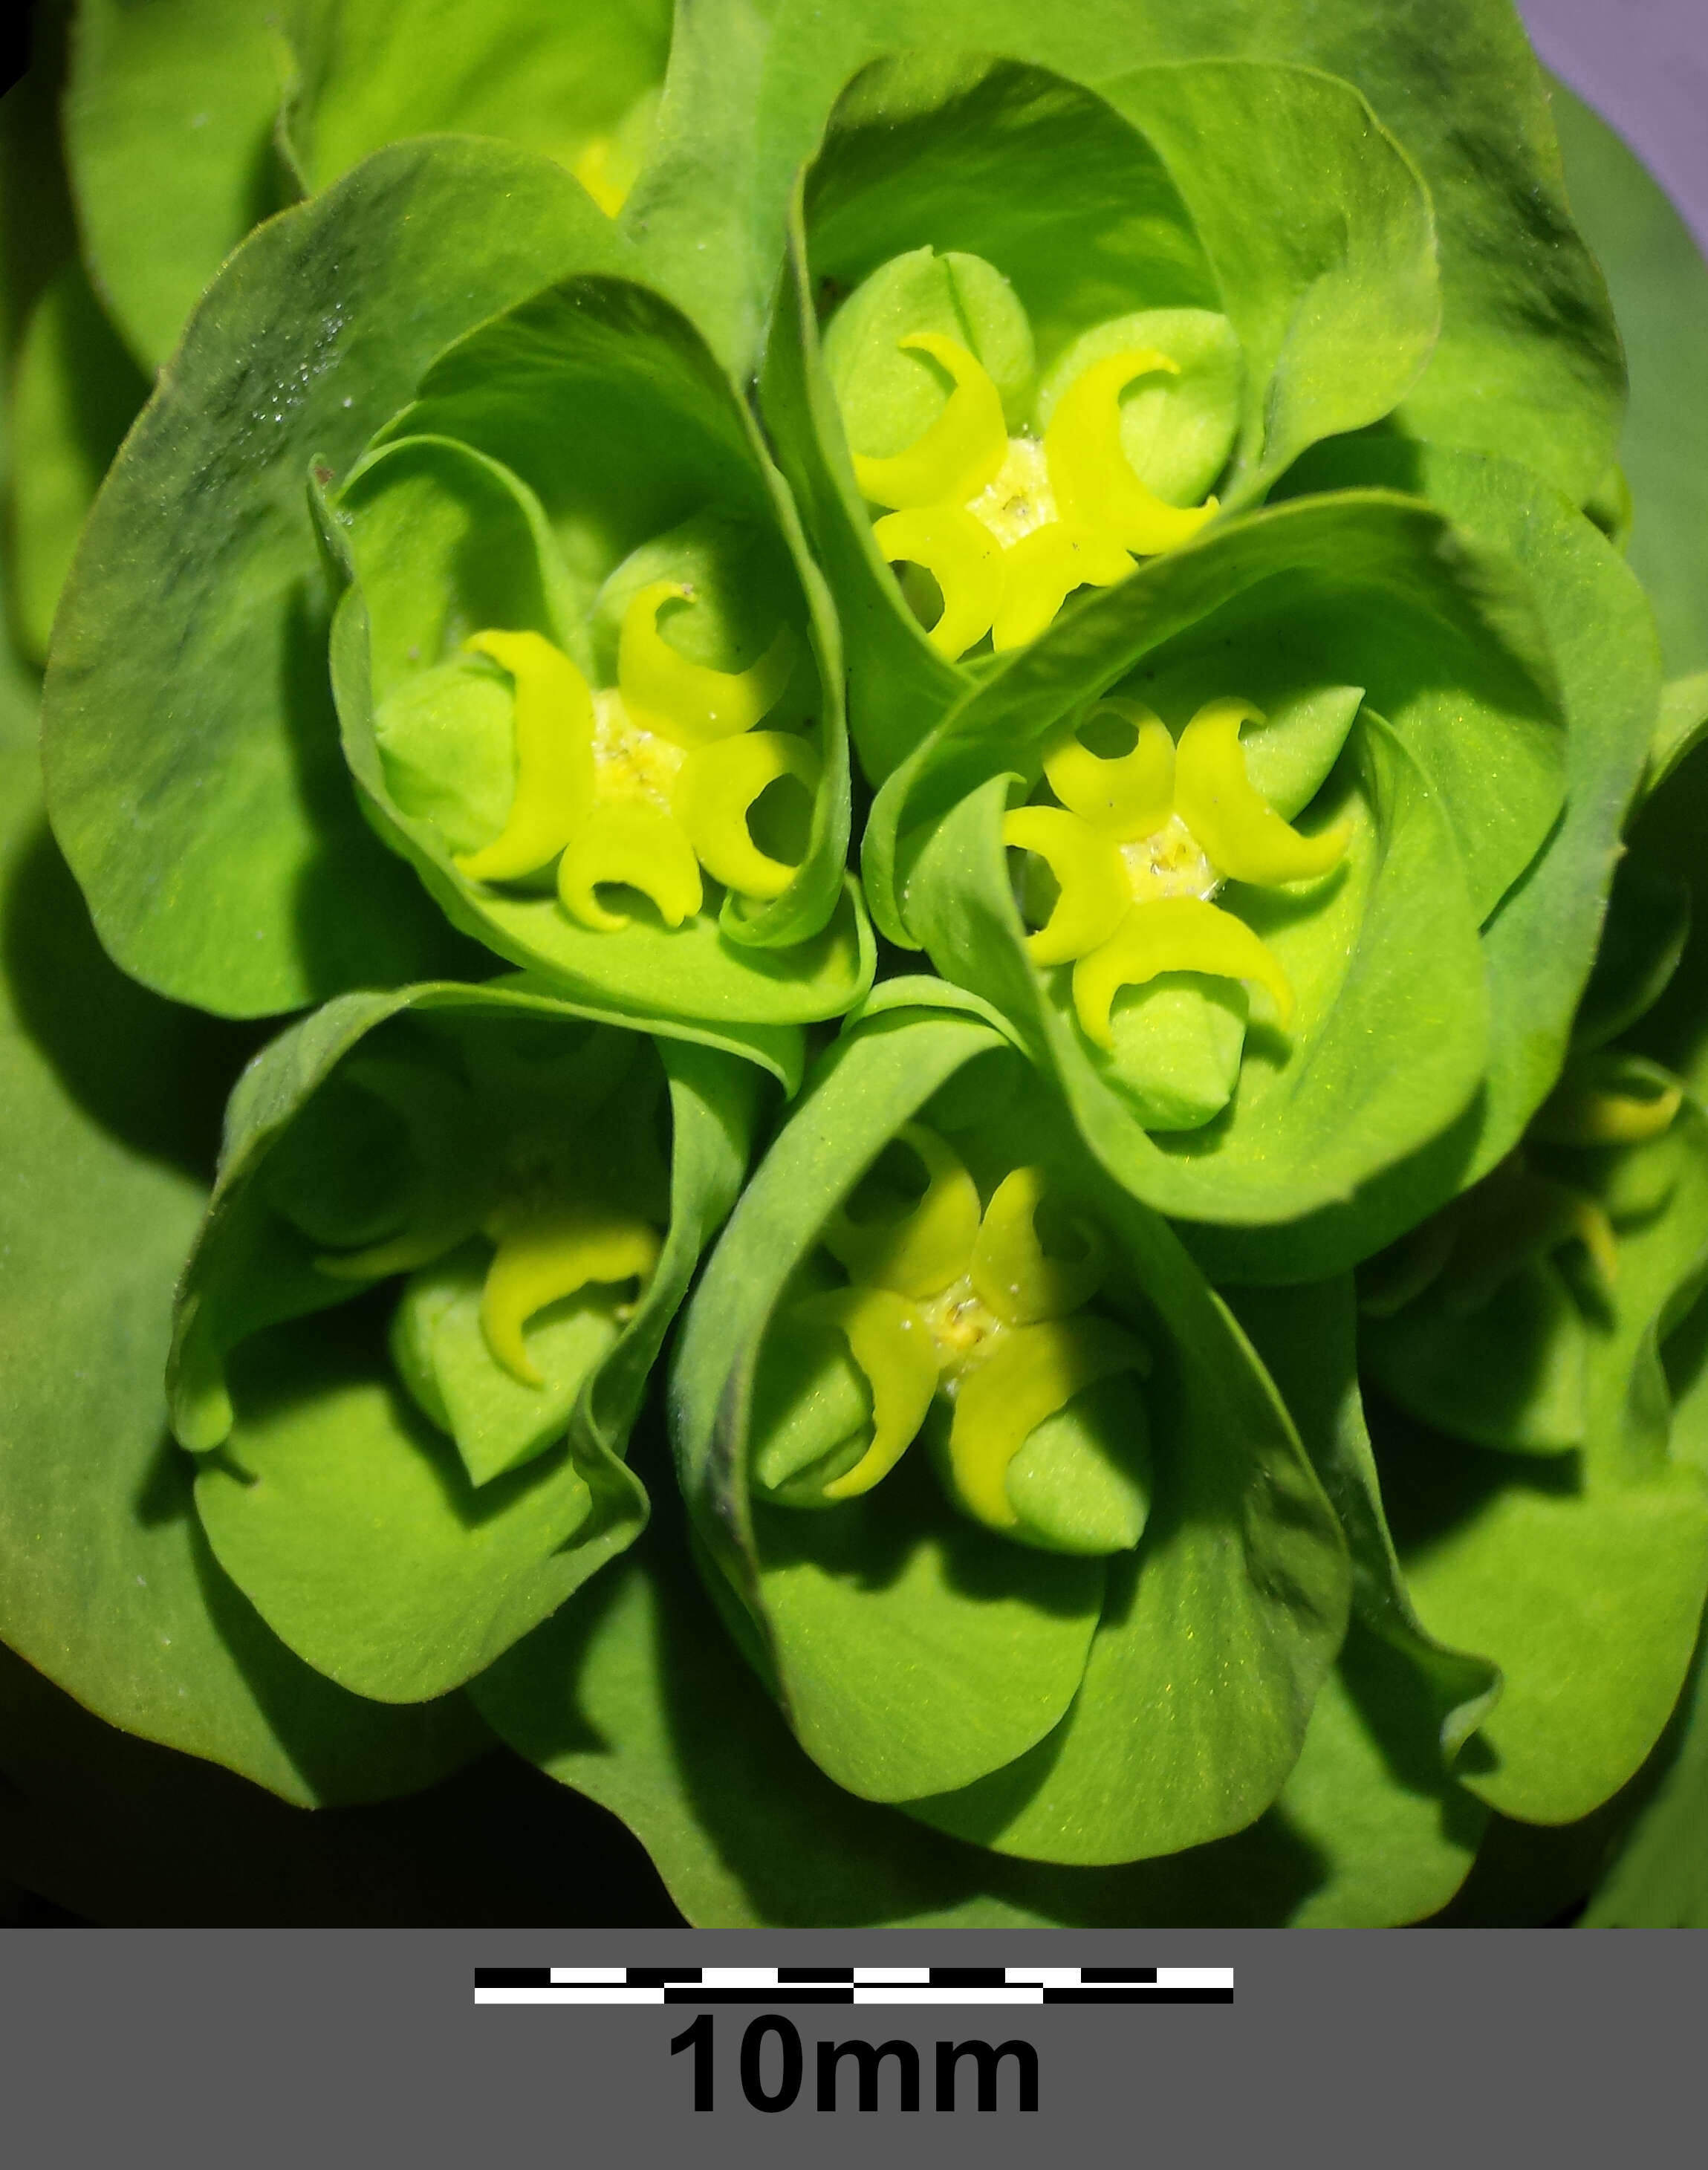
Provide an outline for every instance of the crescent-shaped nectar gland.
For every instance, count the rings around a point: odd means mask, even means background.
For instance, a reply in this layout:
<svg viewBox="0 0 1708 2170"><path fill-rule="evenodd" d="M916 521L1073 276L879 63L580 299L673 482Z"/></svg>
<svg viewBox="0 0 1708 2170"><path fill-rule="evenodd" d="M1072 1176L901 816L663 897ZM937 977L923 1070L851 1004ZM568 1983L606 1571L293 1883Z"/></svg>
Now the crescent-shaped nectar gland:
<svg viewBox="0 0 1708 2170"><path fill-rule="evenodd" d="M660 580L644 585L631 598L623 617L618 641L618 687L624 706L634 723L688 750L752 730L778 703L793 672L800 645L790 627L781 625L767 649L753 665L741 671L725 672L694 661L670 644L658 628L658 616L666 603L674 601L692 601L693 590L682 581Z"/></svg>
<svg viewBox="0 0 1708 2170"><path fill-rule="evenodd" d="M747 820L751 810L768 787L786 777L795 778L811 796L817 795L822 767L815 749L803 738L787 733L750 732L696 749L687 756L672 794L672 809L700 864L717 880L740 895L768 901L783 895L800 870L762 852L753 840Z"/></svg>
<svg viewBox="0 0 1708 2170"><path fill-rule="evenodd" d="M856 1281L916 1298L935 1295L967 1274L981 1218L977 1188L958 1156L941 1138L922 1125L908 1124L896 1136L917 1156L927 1176L924 1194L901 1213L873 1219L854 1219L844 1205L838 1207L822 1232L820 1240Z"/></svg>
<svg viewBox="0 0 1708 2170"><path fill-rule="evenodd" d="M1189 972L1256 983L1268 992L1282 1032L1290 1029L1294 1008L1293 991L1277 959L1257 934L1234 915L1199 898L1178 895L1135 904L1109 942L1074 965L1073 995L1079 1025L1094 1044L1108 1050L1115 1045L1110 1012L1122 987L1145 983L1162 973Z"/></svg>
<svg viewBox="0 0 1708 2170"><path fill-rule="evenodd" d="M873 1415L872 1437L857 1464L823 1485L822 1496L831 1502L853 1499L871 1489L896 1464L918 1433L939 1383L939 1364L928 1324L915 1307L891 1289L859 1285L811 1295L790 1308L790 1318L840 1331L870 1392Z"/></svg>
<svg viewBox="0 0 1708 2170"><path fill-rule="evenodd" d="M590 932L616 933L629 925L629 916L611 911L597 899L597 890L602 885L628 886L651 899L667 927L676 928L699 911L704 895L699 866L686 832L672 814L645 799L632 798L595 804L578 819L558 866L558 891L566 912Z"/></svg>
<svg viewBox="0 0 1708 2170"><path fill-rule="evenodd" d="M563 848L581 806L592 795L594 703L586 680L569 657L536 632L488 630L474 634L463 644L467 651L489 657L510 676L514 684L515 791L503 831L488 844L453 861L459 872L472 880L501 882L523 877L549 863Z"/></svg>
<svg viewBox="0 0 1708 2170"><path fill-rule="evenodd" d="M1198 710L1183 731L1175 753L1175 808L1219 874L1229 879L1268 887L1320 878L1343 859L1352 835L1352 823L1344 818L1314 837L1303 836L1278 815L1250 782L1240 735L1243 723L1266 721L1261 712L1244 700L1228 698L1209 702Z"/></svg>
<svg viewBox="0 0 1708 2170"><path fill-rule="evenodd" d="M1111 697L1101 700L1079 724L1065 726L1047 747L1043 764L1046 778L1061 803L1087 824L1121 842L1147 836L1164 828L1175 808L1175 747L1166 725L1143 704ZM1104 714L1114 715L1134 730L1135 742L1127 753L1101 756L1083 742L1079 731Z"/></svg>
<svg viewBox="0 0 1708 2170"><path fill-rule="evenodd" d="M1127 872L1116 845L1073 812L1043 805L1028 805L1011 810L1004 819L1004 844L1034 853L1047 864L1059 891L1046 923L1026 938L1026 949L1035 965L1043 967L1071 961L1099 947L1113 935L1132 902Z"/></svg>
<svg viewBox="0 0 1708 2170"><path fill-rule="evenodd" d="M526 1350L525 1330L528 1322L544 1308L590 1285L637 1281L643 1288L656 1267L662 1244L657 1231L633 1212L596 1201L566 1200L519 1210L501 1208L488 1218L485 1231L497 1246L483 1287L479 1318L483 1335L495 1361L522 1384L538 1387L544 1381Z"/></svg>
<svg viewBox="0 0 1708 2170"><path fill-rule="evenodd" d="M1093 363L1072 381L1057 403L1043 440L1051 480L1062 518L1118 539L1122 547L1143 557L1159 554L1190 541L1219 509L1213 496L1199 508L1176 508L1159 497L1134 470L1121 442L1121 393L1137 377L1159 372L1178 374L1178 365L1165 355L1148 350L1132 350Z"/></svg>
<svg viewBox="0 0 1708 2170"><path fill-rule="evenodd" d="M934 648L948 660L956 661L991 630L1002 597L1004 576L1002 547L986 526L961 505L940 505L890 512L875 524L872 534L879 551L891 566L905 563L918 565L931 575L941 594L944 607L926 636Z"/></svg>
<svg viewBox="0 0 1708 2170"><path fill-rule="evenodd" d="M854 478L865 498L872 505L899 510L968 503L995 478L1008 455L1009 443L1000 395L982 364L962 345L940 334L920 331L897 341L899 350L926 354L950 376L953 386L943 410L913 443L897 454L881 457L852 454Z"/></svg>

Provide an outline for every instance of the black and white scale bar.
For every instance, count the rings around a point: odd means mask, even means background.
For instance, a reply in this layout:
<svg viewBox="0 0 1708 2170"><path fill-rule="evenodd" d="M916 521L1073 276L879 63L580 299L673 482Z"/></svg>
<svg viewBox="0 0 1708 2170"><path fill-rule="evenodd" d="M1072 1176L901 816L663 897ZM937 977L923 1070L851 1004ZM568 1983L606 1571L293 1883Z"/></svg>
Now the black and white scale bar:
<svg viewBox="0 0 1708 2170"><path fill-rule="evenodd" d="M474 1995L477 2004L576 2006L743 2005L929 2005L1145 2004L1234 2002L1234 1970L1226 1967L1063 1966L803 1967L710 1965L701 1967L477 1967Z"/></svg>

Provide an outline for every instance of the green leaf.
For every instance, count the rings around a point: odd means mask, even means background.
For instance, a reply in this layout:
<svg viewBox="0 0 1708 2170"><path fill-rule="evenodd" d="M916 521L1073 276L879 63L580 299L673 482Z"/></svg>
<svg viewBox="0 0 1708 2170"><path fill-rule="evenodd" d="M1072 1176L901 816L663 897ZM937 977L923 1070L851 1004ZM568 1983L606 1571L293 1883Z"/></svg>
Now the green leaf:
<svg viewBox="0 0 1708 2170"><path fill-rule="evenodd" d="M1388 412L1421 367L1434 332L1436 302L1428 208L1415 176L1353 91L1299 71L1240 64L1140 70L1104 86L1115 109L1055 77L1013 64L946 58L892 62L859 77L840 100L790 223L788 267L761 379L765 411L848 616L854 742L869 775L881 782L984 670L947 663L932 649L879 552L849 459L843 423L819 351L819 318L839 297L859 288L852 307L870 310L870 276L924 245L983 260L1009 281L1028 318L1045 381L1067 351L1138 312L1226 312L1245 351L1244 414L1230 485L1236 503L1254 498L1314 436L1355 427ZM1347 171L1331 219L1320 216L1320 162L1330 142ZM1266 173L1261 199L1242 162L1261 144Z"/></svg>
<svg viewBox="0 0 1708 2170"><path fill-rule="evenodd" d="M1240 1291L1234 1301L1235 1314L1281 1391L1348 1539L1355 1617L1412 1674L1416 1686L1396 1702L1433 1706L1440 1777L1446 1778L1466 1740L1499 1701L1502 1683L1498 1669L1482 1658L1451 1649L1430 1636L1411 1605L1384 1510L1377 1468L1358 1392L1353 1289L1348 1280L1312 1286Z"/></svg>
<svg viewBox="0 0 1708 2170"><path fill-rule="evenodd" d="M1418 489L1450 516L1474 552L1497 553L1514 562L1529 585L1556 665L1566 710L1564 815L1505 897L1482 934L1491 1007L1487 1077L1476 1107L1434 1145L1372 1183L1347 1206L1329 1208L1275 1239L1243 1233L1233 1244L1194 1235L1195 1248L1214 1275L1245 1280L1279 1280L1339 1271L1415 1225L1446 1195L1480 1179L1509 1153L1557 1077L1596 953L1625 812L1645 759L1659 687L1652 619L1638 586L1609 542L1550 489L1511 462L1367 437L1313 452L1297 477L1302 488L1384 484Z"/></svg>
<svg viewBox="0 0 1708 2170"><path fill-rule="evenodd" d="M1232 493L1236 502L1251 502L1312 442L1381 420L1414 388L1442 329L1433 221L1426 190L1405 152L1350 85L1300 68L1231 61L1141 68L1100 83L1103 94L1155 144L1187 204L1245 355L1245 409Z"/></svg>
<svg viewBox="0 0 1708 2170"><path fill-rule="evenodd" d="M173 352L195 302L248 231L297 194L273 152L272 131L291 65L281 28L289 28L295 8L250 0L78 0L65 109L65 137L86 254L94 281L138 363L152 373Z"/></svg>
<svg viewBox="0 0 1708 2170"><path fill-rule="evenodd" d="M212 1558L194 1514L189 1463L169 1441L161 1380L169 1342L173 1286L203 1205L202 1141L213 1131L218 1098L243 1050L230 1030L168 1007L121 977L100 954L76 892L40 817L30 705L8 658L0 805L5 810L4 957L7 1006L0 1034L6 1124L0 1220L0 1636L21 1655L110 1723L240 1772L288 1799L305 1804L373 1799L418 1788L479 1750L483 1733L460 1698L398 1713L350 1696L303 1665L275 1638Z"/></svg>
<svg viewBox="0 0 1708 2170"><path fill-rule="evenodd" d="M1420 1750L1415 1683L1384 1676L1381 1650L1359 1631L1319 1694L1303 1751L1278 1804L1248 1831L1174 1856L1114 1868L1063 1868L989 1853L838 1789L808 1760L696 1585L669 1503L666 1501L637 1546L575 1602L490 1669L470 1691L495 1729L557 1779L613 1809L643 1840L677 1902L696 1926L1141 1926L1280 1923L1373 1926L1416 1918L1441 1905L1464 1874L1485 1811L1460 1790L1443 1807L1427 1709Z"/></svg>
<svg viewBox="0 0 1708 2170"><path fill-rule="evenodd" d="M1484 968L1473 930L1543 837L1556 811L1564 746L1550 694L1551 666L1517 573L1414 502L1348 493L1248 516L1068 610L1036 645L988 676L877 797L865 838L866 886L881 925L926 940L937 966L995 1002L1060 1074L1111 1171L1154 1204L1198 1221L1282 1221L1336 1200L1442 1134L1466 1106L1481 1072ZM1374 720L1359 728L1362 801L1377 815L1341 878L1300 905L1243 890L1229 898L1279 954L1304 1004L1293 1060L1254 1048L1230 1119L1159 1143L1148 1136L1027 959L998 842L1006 777L1036 778L1045 734L1108 687L1184 718L1203 699L1239 691L1276 720L1254 736L1253 778L1290 814L1315 795L1362 687L1405 746L1402 753ZM1193 1237L1234 1278L1295 1278L1305 1270L1291 1232L1272 1238ZM1367 1234L1363 1201L1324 1212L1343 1267ZM1451 1165L1432 1173L1436 1202L1456 1187ZM1407 1050L1379 1066L1367 1061L1368 1044Z"/></svg>
<svg viewBox="0 0 1708 2170"><path fill-rule="evenodd" d="M1398 1430L1382 1456L1383 1482L1412 1595L1422 1618L1446 1640L1486 1653L1501 1667L1507 1686L1500 1705L1481 1729L1493 1766L1464 1782L1502 1813L1541 1823L1568 1823L1595 1809L1632 1775L1657 1740L1685 1676L1708 1589L1708 1489L1700 1472L1668 1456L1668 1398L1658 1343L1708 1268L1708 1120L1688 1104L1665 1137L1612 1158L1603 1200L1621 1234L1617 1280L1608 1296L1609 1319L1588 1349L1585 1447L1565 1468L1484 1455L1434 1435Z"/></svg>
<svg viewBox="0 0 1708 2170"><path fill-rule="evenodd" d="M147 386L99 306L79 265L67 264L38 299L25 328L13 388L12 582L9 602L22 650L37 662L47 654L55 608L83 521L111 460L145 395Z"/></svg>
<svg viewBox="0 0 1708 2170"><path fill-rule="evenodd" d="M631 285L589 281L549 291L477 330L444 355L348 482L329 519L356 581L334 628L334 681L351 766L382 827L410 857L452 922L504 954L590 997L651 1015L788 1021L840 1014L870 980L871 939L844 874L849 792L838 631L827 593L806 557L787 494L730 387L698 338L669 305ZM709 596L729 593L723 621L734 644L719 667L750 660L784 624L806 633L811 655L777 713L777 724L810 720L823 767L798 876L781 896L748 915L729 899L672 930L649 912L613 933L581 928L550 895L518 893L469 879L455 866L443 826L399 801L382 736L399 705L457 660L462 637L493 622L538 630L576 655L597 685L614 677L614 617L639 569L664 569L674 548L676 575L698 570ZM453 770L468 772L474 748L459 744Z"/></svg>
<svg viewBox="0 0 1708 2170"><path fill-rule="evenodd" d="M56 827L111 954L146 985L228 1014L260 1014L299 1006L354 984L397 984L451 961L440 915L366 829L345 773L325 684L324 575L303 485L310 456L347 468L377 426L409 398L431 357L468 327L558 276L619 260L618 242L575 183L549 161L491 144L435 141L398 147L251 237L221 275L114 468L91 516L62 607L46 703L46 757Z"/></svg>
<svg viewBox="0 0 1708 2170"><path fill-rule="evenodd" d="M620 1457L649 1372L704 1243L732 1202L746 1166L758 1098L753 1069L722 1050L661 1039L672 1117L669 1223L662 1253L621 1332L591 1349L567 1418L567 1437L511 1471L472 1482L449 1439L403 1391L373 1303L308 1322L353 1286L314 1273L315 1240L282 1222L272 1174L315 1095L373 1029L406 1013L465 1021L478 1044L481 1019L597 1018L519 986L428 987L348 999L295 1027L253 1065L233 1104L215 1205L185 1277L174 1359L176 1423L191 1445L221 1449L196 1480L197 1508L220 1561L286 1642L330 1678L384 1701L420 1701L472 1677L633 1540L645 1520L645 1495ZM608 1111L598 1119L614 1161L619 1146Z"/></svg>
<svg viewBox="0 0 1708 2170"><path fill-rule="evenodd" d="M655 91L663 78L672 28L669 0L579 0L573 8L530 0L334 0L299 35L304 78L291 116L292 143L310 189L322 190L373 152L403 137L445 132L501 138L574 167L593 138L608 139L642 96Z"/></svg>
<svg viewBox="0 0 1708 2170"><path fill-rule="evenodd" d="M1655 607L1668 674L1695 673L1708 665L1708 404L1702 388L1708 360L1708 266L1684 220L1631 150L1567 88L1551 83L1551 99L1575 218L1606 275L1630 370L1630 407L1617 453L1634 501L1628 554Z"/></svg>
<svg viewBox="0 0 1708 2170"><path fill-rule="evenodd" d="M1614 454L1625 388L1620 350L1603 281L1571 222L1542 78L1515 13L1488 0L1443 0L1426 11L1397 8L1385 0L1213 0L1186 10L1171 0L1098 0L1058 15L1018 0L846 0L829 16L811 0L786 0L767 54L758 106L753 264L762 289L776 259L792 175L812 153L837 92L856 70L879 54L903 49L1001 51L1098 88L1130 68L1159 61L1248 59L1318 68L1355 85L1421 169L1432 199L1440 253L1444 326L1429 368L1400 412L1403 425L1419 436L1520 457L1581 503L1595 489Z"/></svg>
<svg viewBox="0 0 1708 2170"><path fill-rule="evenodd" d="M858 1791L897 1799L935 1767L961 1787L909 1804L915 1815L1004 1852L1064 1862L1109 1862L1168 1852L1250 1823L1276 1795L1297 1756L1313 1697L1342 1630L1345 1569L1340 1540L1304 1455L1244 1341L1161 1223L1104 1184L1045 1092L988 1029L965 1016L919 1009L883 1013L847 1034L747 1190L695 1298L680 1345L672 1390L683 1483L704 1542L758 1627L794 1728L818 1761ZM1051 1560L969 1527L964 1570L945 1583L933 1558L939 1526L902 1481L878 1492L868 1516L763 1511L747 1495L747 1437L755 1373L768 1322L828 1213L898 1126L965 1069L939 1120L972 1142L1006 1116L1008 1144L989 1144L993 1173L1050 1145L1051 1168L1095 1211L1157 1323L1152 1406L1159 1491L1140 1555L1114 1558L1089 1659L1068 1633L1099 1601L1086 1562ZM1052 1650L1068 1715L1036 1748L1019 1753L1053 1721L1036 1669ZM1009 1619L1017 1606L1038 1607L1016 1649ZM1036 1564L1077 1574L1054 1589ZM993 1777L963 1782L975 1757Z"/></svg>

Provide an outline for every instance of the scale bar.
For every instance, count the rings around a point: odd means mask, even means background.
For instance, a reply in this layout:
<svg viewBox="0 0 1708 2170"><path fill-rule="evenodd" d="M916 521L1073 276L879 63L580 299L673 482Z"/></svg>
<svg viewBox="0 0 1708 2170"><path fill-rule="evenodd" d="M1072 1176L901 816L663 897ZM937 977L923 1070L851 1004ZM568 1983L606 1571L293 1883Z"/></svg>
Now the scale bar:
<svg viewBox="0 0 1708 2170"><path fill-rule="evenodd" d="M1129 2005L1234 2002L1232 1968L1015 1966L1005 1967L486 1967L475 1969L474 2002L491 2005L758 2007L781 2004L857 2006L1026 2006L1061 2003Z"/></svg>

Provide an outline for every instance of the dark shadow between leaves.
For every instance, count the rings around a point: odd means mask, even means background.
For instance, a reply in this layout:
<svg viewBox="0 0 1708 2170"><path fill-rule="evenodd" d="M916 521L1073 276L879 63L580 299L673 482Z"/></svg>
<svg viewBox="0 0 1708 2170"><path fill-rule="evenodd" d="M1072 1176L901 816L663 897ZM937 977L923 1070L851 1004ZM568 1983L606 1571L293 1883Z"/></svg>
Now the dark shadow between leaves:
<svg viewBox="0 0 1708 2170"><path fill-rule="evenodd" d="M1396 1547L1402 1556L1437 1544L1467 1523L1499 1494L1521 1490L1554 1499L1571 1499L1582 1490L1582 1456L1575 1451L1545 1456L1505 1453L1467 1445L1428 1429L1373 1391L1365 1403L1380 1478L1382 1496Z"/></svg>
<svg viewBox="0 0 1708 2170"><path fill-rule="evenodd" d="M103 1927L673 1927L681 1921L640 1847L609 1812L564 1788L508 1751L490 1753L427 1790L392 1803L309 1811L289 1805L230 1772L106 1726L8 1651L0 1649L0 1857L5 1872Z"/></svg>
<svg viewBox="0 0 1708 2170"><path fill-rule="evenodd" d="M210 1018L165 1001L127 978L110 961L98 942L84 901L44 821L16 858L3 907L4 931L0 961L21 1028L47 1061L67 1096L94 1122L130 1150L165 1163L200 1181L210 1181L217 1150L222 1109L237 1073L260 1043L260 1028Z"/></svg>

